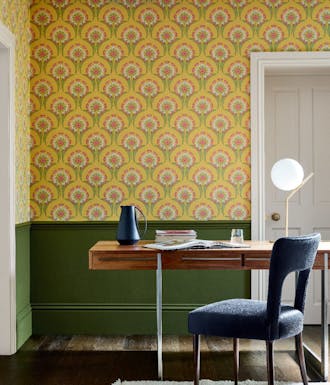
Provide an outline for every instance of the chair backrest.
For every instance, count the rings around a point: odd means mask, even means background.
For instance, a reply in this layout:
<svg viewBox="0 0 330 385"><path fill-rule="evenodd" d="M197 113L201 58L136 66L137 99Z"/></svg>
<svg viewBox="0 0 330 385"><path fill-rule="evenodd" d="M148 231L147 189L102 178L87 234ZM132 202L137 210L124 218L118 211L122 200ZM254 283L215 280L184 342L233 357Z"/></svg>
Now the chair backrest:
<svg viewBox="0 0 330 385"><path fill-rule="evenodd" d="M269 338L273 339L277 338L278 330L278 323L280 311L282 290L283 283L288 274L292 272L299 272L296 290L294 307L302 312L304 311L305 297L308 280L315 258L320 239L320 234L316 233L310 235L295 237L287 237L278 239L274 244L271 258L269 274L267 308L267 317L266 322L269 329Z"/></svg>

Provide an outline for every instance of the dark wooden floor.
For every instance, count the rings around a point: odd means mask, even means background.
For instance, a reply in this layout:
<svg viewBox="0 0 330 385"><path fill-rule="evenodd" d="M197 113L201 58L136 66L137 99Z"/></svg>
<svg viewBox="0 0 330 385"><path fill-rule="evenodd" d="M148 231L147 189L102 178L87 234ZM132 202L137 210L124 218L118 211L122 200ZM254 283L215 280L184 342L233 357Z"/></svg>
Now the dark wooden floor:
<svg viewBox="0 0 330 385"><path fill-rule="evenodd" d="M157 365L156 338L152 336L139 336L119 337L63 336L45 337L31 337L15 356L0 357L0 385L111 385L116 379L135 380L142 379L157 380ZM208 338L202 340L202 378L207 378L215 380L232 379L233 361L231 339ZM164 337L164 380L192 380L193 376L191 337L168 336ZM260 341L241 340L240 369L240 379L266 380L265 345ZM295 357L293 340L277 341L275 345L275 364L276 380L301 382L298 366L295 361ZM319 343L316 329L311 328L309 333L305 333L305 340L319 350ZM316 379L311 376L312 381Z"/></svg>

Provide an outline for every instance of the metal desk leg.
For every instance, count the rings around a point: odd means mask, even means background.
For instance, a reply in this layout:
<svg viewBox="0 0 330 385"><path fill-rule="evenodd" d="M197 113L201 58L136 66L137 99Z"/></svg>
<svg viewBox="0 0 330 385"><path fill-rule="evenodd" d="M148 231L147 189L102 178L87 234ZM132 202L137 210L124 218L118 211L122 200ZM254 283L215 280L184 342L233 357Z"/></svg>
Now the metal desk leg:
<svg viewBox="0 0 330 385"><path fill-rule="evenodd" d="M157 259L156 282L156 297L157 311L157 346L158 368L158 376L159 380L163 380L163 372L162 349L162 262L161 253L157 253Z"/></svg>
<svg viewBox="0 0 330 385"><path fill-rule="evenodd" d="M324 382L328 381L328 371L329 373L328 364L329 355L328 340L328 283L328 253L324 253L324 258L323 262L324 264L324 268L321 272L321 357L315 354L309 347L304 344L305 356L306 360L306 364L310 365L313 370L320 378Z"/></svg>
<svg viewBox="0 0 330 385"><path fill-rule="evenodd" d="M321 353L321 373L324 381L328 381L328 358L329 354L328 339L328 283L329 285L328 278L328 253L324 253L324 268L321 272L321 302L322 310L321 314L322 320L321 319L322 325L322 332Z"/></svg>

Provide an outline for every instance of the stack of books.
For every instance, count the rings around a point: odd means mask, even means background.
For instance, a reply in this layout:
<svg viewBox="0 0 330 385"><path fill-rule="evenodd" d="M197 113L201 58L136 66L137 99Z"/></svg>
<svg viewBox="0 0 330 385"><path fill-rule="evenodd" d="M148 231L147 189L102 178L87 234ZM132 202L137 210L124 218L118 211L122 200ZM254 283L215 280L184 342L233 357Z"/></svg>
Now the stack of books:
<svg viewBox="0 0 330 385"><path fill-rule="evenodd" d="M194 240L197 238L197 234L195 230L156 230L155 242L168 242L176 241L174 242L180 241L184 242Z"/></svg>

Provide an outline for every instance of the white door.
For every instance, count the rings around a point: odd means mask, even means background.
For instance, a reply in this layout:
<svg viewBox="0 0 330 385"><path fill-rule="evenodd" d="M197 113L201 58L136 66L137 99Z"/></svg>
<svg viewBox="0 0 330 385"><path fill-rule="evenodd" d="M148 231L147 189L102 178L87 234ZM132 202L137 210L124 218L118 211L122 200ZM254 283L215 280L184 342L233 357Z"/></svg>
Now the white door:
<svg viewBox="0 0 330 385"><path fill-rule="evenodd" d="M284 235L285 215L285 203L286 193L275 188L270 179L270 171L273 164L278 160L284 158L292 158L301 163L307 176L310 172L314 172L314 176L289 202L289 235L307 234L313 232L320 232L323 240L330 240L330 96L330 75L310 75L279 74L266 76L265 87L265 175L269 175L269 180L266 180L266 239L275 239ZM320 282L320 272L313 272L313 276L309 284L305 313L305 324L311 324L320 323L321 305ZM288 303L293 301L294 285L294 276L285 283L282 300ZM281 218L277 221L272 219L272 213L278 213Z"/></svg>

